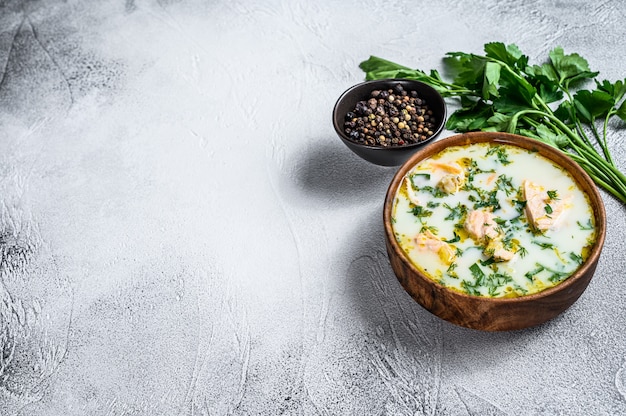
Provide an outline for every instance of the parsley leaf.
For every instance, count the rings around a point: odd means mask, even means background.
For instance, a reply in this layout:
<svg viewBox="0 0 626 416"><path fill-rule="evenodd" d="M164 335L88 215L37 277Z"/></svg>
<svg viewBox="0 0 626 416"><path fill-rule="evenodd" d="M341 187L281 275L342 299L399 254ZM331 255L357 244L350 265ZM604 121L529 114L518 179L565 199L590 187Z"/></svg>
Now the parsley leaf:
<svg viewBox="0 0 626 416"><path fill-rule="evenodd" d="M588 223L584 224L579 221L577 221L577 224L581 230L593 230L594 228L594 227L590 218L587 222Z"/></svg>
<svg viewBox="0 0 626 416"><path fill-rule="evenodd" d="M452 207L449 204L445 203L443 205L446 209L450 211L448 215L443 219L445 220L453 220L458 218L459 219L463 218L466 215L467 211L467 207L459 202L456 206Z"/></svg>
<svg viewBox="0 0 626 416"><path fill-rule="evenodd" d="M626 79L613 82L595 79L599 73L591 70L586 59L576 53L566 54L562 47L557 46L548 53L548 61L540 65L530 64L529 59L515 44L507 45L501 42L492 42L484 45L484 55L461 52L450 52L444 55L445 72L452 78L451 82L445 81L435 69L428 72L403 66L381 58L373 56L360 64L368 80L387 78L403 78L419 80L433 87L445 97L459 98L460 107L451 114L446 123L446 128L457 132L478 131L500 131L519 134L544 142L563 151L582 167L598 185L626 205L626 175L620 171L612 157L607 140L614 116L626 122ZM595 80L595 89L578 89L583 81ZM550 103L558 103L555 110ZM603 126L598 128L596 121Z"/></svg>
<svg viewBox="0 0 626 416"><path fill-rule="evenodd" d="M421 219L422 218L429 217L432 215L433 211L426 209L422 206L414 206L409 212L413 214L415 216Z"/></svg>
<svg viewBox="0 0 626 416"><path fill-rule="evenodd" d="M507 165L511 163L508 159L508 155L505 148L503 146L497 145L492 147L487 151L487 155L491 155L495 154L499 162L504 165Z"/></svg>
<svg viewBox="0 0 626 416"><path fill-rule="evenodd" d="M507 196L511 195L514 192L516 192L516 188L512 185L512 178L503 174L498 176L496 180L496 185L498 190L504 191Z"/></svg>

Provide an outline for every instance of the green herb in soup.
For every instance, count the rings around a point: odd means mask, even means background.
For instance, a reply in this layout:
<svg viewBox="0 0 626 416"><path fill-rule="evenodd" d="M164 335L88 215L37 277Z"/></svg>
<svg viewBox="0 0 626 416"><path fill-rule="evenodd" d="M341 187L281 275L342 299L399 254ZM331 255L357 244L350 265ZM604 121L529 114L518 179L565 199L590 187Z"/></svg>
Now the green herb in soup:
<svg viewBox="0 0 626 416"><path fill-rule="evenodd" d="M480 143L466 146L451 147L417 164L404 177L395 197L392 215L392 225L397 241L414 265L431 278L450 288L476 296L501 297L514 297L535 293L558 284L575 272L585 260L596 237L593 212L587 197L570 175L560 167L537 153L513 145Z"/></svg>

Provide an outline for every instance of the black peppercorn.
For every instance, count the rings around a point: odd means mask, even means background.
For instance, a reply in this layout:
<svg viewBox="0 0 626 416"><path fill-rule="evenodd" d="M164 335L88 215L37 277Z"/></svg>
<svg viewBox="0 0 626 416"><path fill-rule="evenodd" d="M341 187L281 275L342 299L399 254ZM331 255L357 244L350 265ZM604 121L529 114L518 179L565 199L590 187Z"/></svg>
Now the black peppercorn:
<svg viewBox="0 0 626 416"><path fill-rule="evenodd" d="M349 111L345 117L344 130L351 140L369 145L386 147L395 146L401 146L422 141L433 135L433 131L435 127L433 114L423 99L419 98L417 91L412 90L406 91L402 84L396 84L393 88L372 91L367 99L358 102L353 111Z"/></svg>

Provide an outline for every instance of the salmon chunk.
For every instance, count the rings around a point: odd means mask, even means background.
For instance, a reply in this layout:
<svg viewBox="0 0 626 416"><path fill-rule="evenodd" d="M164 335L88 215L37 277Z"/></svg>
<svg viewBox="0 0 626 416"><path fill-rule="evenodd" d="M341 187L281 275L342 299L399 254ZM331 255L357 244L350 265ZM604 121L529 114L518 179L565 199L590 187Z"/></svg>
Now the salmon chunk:
<svg viewBox="0 0 626 416"><path fill-rule="evenodd" d="M464 226L466 230L474 240L486 244L483 253L488 256L499 262L512 260L516 252L506 249L504 246L502 233L499 230L497 224L494 219L495 217L491 211L481 210L475 210L468 213Z"/></svg>
<svg viewBox="0 0 626 416"><path fill-rule="evenodd" d="M522 185L524 197L526 201L525 212L529 222L536 230L543 231L553 228L568 206L570 197L560 198L555 198L551 197L546 189L542 186L528 180L524 180Z"/></svg>
<svg viewBox="0 0 626 416"><path fill-rule="evenodd" d="M461 187L464 181L464 175L460 174L461 175L453 174L447 174L439 181L438 186L443 191L448 194L452 194L457 192Z"/></svg>
<svg viewBox="0 0 626 416"><path fill-rule="evenodd" d="M411 179L407 176L404 181L408 200L415 205L418 206L420 205L419 198L418 200L417 195L412 185Z"/></svg>
<svg viewBox="0 0 626 416"><path fill-rule="evenodd" d="M430 164L430 166L433 171L437 170L441 170L450 174L459 175L463 174L463 168L458 164L454 162L450 163L433 161Z"/></svg>
<svg viewBox="0 0 626 416"><path fill-rule="evenodd" d="M465 179L464 170L458 163L454 162L449 163L445 162L433 161L428 166L433 173L437 173L441 177L437 185L441 190L448 194L456 193L462 185Z"/></svg>
<svg viewBox="0 0 626 416"><path fill-rule="evenodd" d="M497 229L497 225L494 220L494 215L492 212L484 210L474 210L469 212L463 226L473 239L478 240L482 240L486 237L492 239L498 238L499 233Z"/></svg>
<svg viewBox="0 0 626 416"><path fill-rule="evenodd" d="M487 245L484 251L486 255L490 255L494 260L499 262L508 261L512 260L515 254L515 252L506 249L501 239L497 239L495 240L491 240Z"/></svg>
<svg viewBox="0 0 626 416"><path fill-rule="evenodd" d="M425 251L429 251L437 254L444 263L451 264L456 254L454 249L450 245L433 234L430 230L428 230L419 233L414 239L415 244L416 243L418 250Z"/></svg>

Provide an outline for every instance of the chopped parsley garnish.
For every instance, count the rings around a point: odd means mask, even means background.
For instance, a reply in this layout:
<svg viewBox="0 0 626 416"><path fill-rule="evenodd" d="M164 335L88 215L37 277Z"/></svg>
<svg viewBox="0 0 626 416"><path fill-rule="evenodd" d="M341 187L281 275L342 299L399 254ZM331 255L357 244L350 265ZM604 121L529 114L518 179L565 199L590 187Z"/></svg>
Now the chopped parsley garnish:
<svg viewBox="0 0 626 416"><path fill-rule="evenodd" d="M486 192L476 189L478 194L478 199L474 198L475 203L474 205L474 209L485 207L492 207L494 211L495 211L501 208L499 200L497 196L497 189L489 192Z"/></svg>
<svg viewBox="0 0 626 416"><path fill-rule="evenodd" d="M411 175L411 179L413 179L415 177L422 177L426 179L426 180L430 180L431 175L428 173L415 173Z"/></svg>
<svg viewBox="0 0 626 416"><path fill-rule="evenodd" d="M514 192L516 192L516 188L512 185L511 180L512 182L512 178L505 175L499 175L496 181L497 190L498 189L504 192L508 196L509 196Z"/></svg>
<svg viewBox="0 0 626 416"><path fill-rule="evenodd" d="M554 245L552 243L542 242L535 240L534 239L533 244L537 245L543 249L554 249Z"/></svg>
<svg viewBox="0 0 626 416"><path fill-rule="evenodd" d="M437 235L438 231L437 227L429 225L423 224L420 230L420 232L424 233L422 232L430 231L432 234Z"/></svg>
<svg viewBox="0 0 626 416"><path fill-rule="evenodd" d="M494 286L490 286L488 289L488 293L491 297L495 297L499 295L499 293L497 289L498 288Z"/></svg>
<svg viewBox="0 0 626 416"><path fill-rule="evenodd" d="M528 253L527 249L521 246L519 246L517 251L520 255L520 257L524 258Z"/></svg>
<svg viewBox="0 0 626 416"><path fill-rule="evenodd" d="M499 217L495 217L494 219L493 217L493 221L499 225L502 226L506 225L507 220Z"/></svg>
<svg viewBox="0 0 626 416"><path fill-rule="evenodd" d="M574 261L579 264L582 264L584 260L582 256L577 254L573 252L570 252L569 257Z"/></svg>
<svg viewBox="0 0 626 416"><path fill-rule="evenodd" d="M527 202L526 200L512 200L512 201L515 205L518 211L522 211L526 206Z"/></svg>
<svg viewBox="0 0 626 416"><path fill-rule="evenodd" d="M480 263L483 266L488 266L494 263L495 263L495 259L493 257L489 257L489 258L485 260L481 260Z"/></svg>
<svg viewBox="0 0 626 416"><path fill-rule="evenodd" d="M524 295L528 293L528 290L524 288L517 284L514 284L513 287L515 291L519 294Z"/></svg>
<svg viewBox="0 0 626 416"><path fill-rule="evenodd" d="M534 276L540 273L546 269L541 265L537 263L537 268L526 273L525 272L525 277L531 281L533 281Z"/></svg>
<svg viewBox="0 0 626 416"><path fill-rule="evenodd" d="M419 191L427 192L431 194L433 197L438 198L442 198L446 196L447 195L443 190L438 187L428 186L424 186L419 188Z"/></svg>
<svg viewBox="0 0 626 416"><path fill-rule="evenodd" d="M480 291L480 285L478 285L467 280L463 280L460 284L460 285L468 294L476 296L480 296L482 295Z"/></svg>
<svg viewBox="0 0 626 416"><path fill-rule="evenodd" d="M461 287L469 294L480 295L480 288L485 287L489 295L493 297L500 295L499 290L505 285L513 281L513 277L506 273L497 272L486 275L477 262L468 268L475 280L472 282L464 279L461 283Z"/></svg>
<svg viewBox="0 0 626 416"><path fill-rule="evenodd" d="M549 269L545 269L548 270L552 273L548 280L553 283L557 283L563 280L570 275L566 272L556 271Z"/></svg>
<svg viewBox="0 0 626 416"><path fill-rule="evenodd" d="M489 289L489 294L492 296L497 296L500 294L497 290L506 284L513 281L513 277L505 273L493 273L488 276L487 282Z"/></svg>
<svg viewBox="0 0 626 416"><path fill-rule="evenodd" d="M460 241L460 237L455 231L454 234L454 238L447 240L444 241L447 243L455 243Z"/></svg>
<svg viewBox="0 0 626 416"><path fill-rule="evenodd" d="M458 279L458 276L455 270L458 266L458 264L453 262L454 263L451 263L446 271L446 272L449 276L453 278Z"/></svg>
<svg viewBox="0 0 626 416"><path fill-rule="evenodd" d="M450 213L443 219L448 220L453 220L457 218L460 219L464 217L466 215L467 211L467 207L459 202L455 207L452 207L446 203L443 204L444 207L450 211Z"/></svg>
<svg viewBox="0 0 626 416"><path fill-rule="evenodd" d="M577 221L577 223L580 229L583 230L593 230L594 228L591 219L588 219L587 224L584 224L579 221Z"/></svg>
<svg viewBox="0 0 626 416"><path fill-rule="evenodd" d="M421 219L422 218L429 217L432 215L433 211L425 209L423 206L415 206L408 212L410 212L415 216Z"/></svg>
<svg viewBox="0 0 626 416"><path fill-rule="evenodd" d="M499 162L504 165L507 165L511 163L508 159L508 155L505 148L503 146L497 145L492 147L487 151L486 155L493 155L495 154Z"/></svg>
<svg viewBox="0 0 626 416"><path fill-rule="evenodd" d="M477 174L484 173L492 173L494 172L493 168L492 170L484 170L478 167L478 166L477 162L473 159L471 159L470 162L468 170L467 178L467 182L471 182L474 180L474 176Z"/></svg>
<svg viewBox="0 0 626 416"><path fill-rule="evenodd" d="M547 280L553 283L557 283L563 280L570 275L570 273L562 271L555 270L542 265L538 263L536 263L537 268L533 270L526 273L525 276L527 278L531 281L533 281L533 277L538 274L545 271L551 273Z"/></svg>
<svg viewBox="0 0 626 416"><path fill-rule="evenodd" d="M470 271L472 275L476 280L477 283L482 281L485 277L484 273L478 264L479 263L474 263L469 268Z"/></svg>

